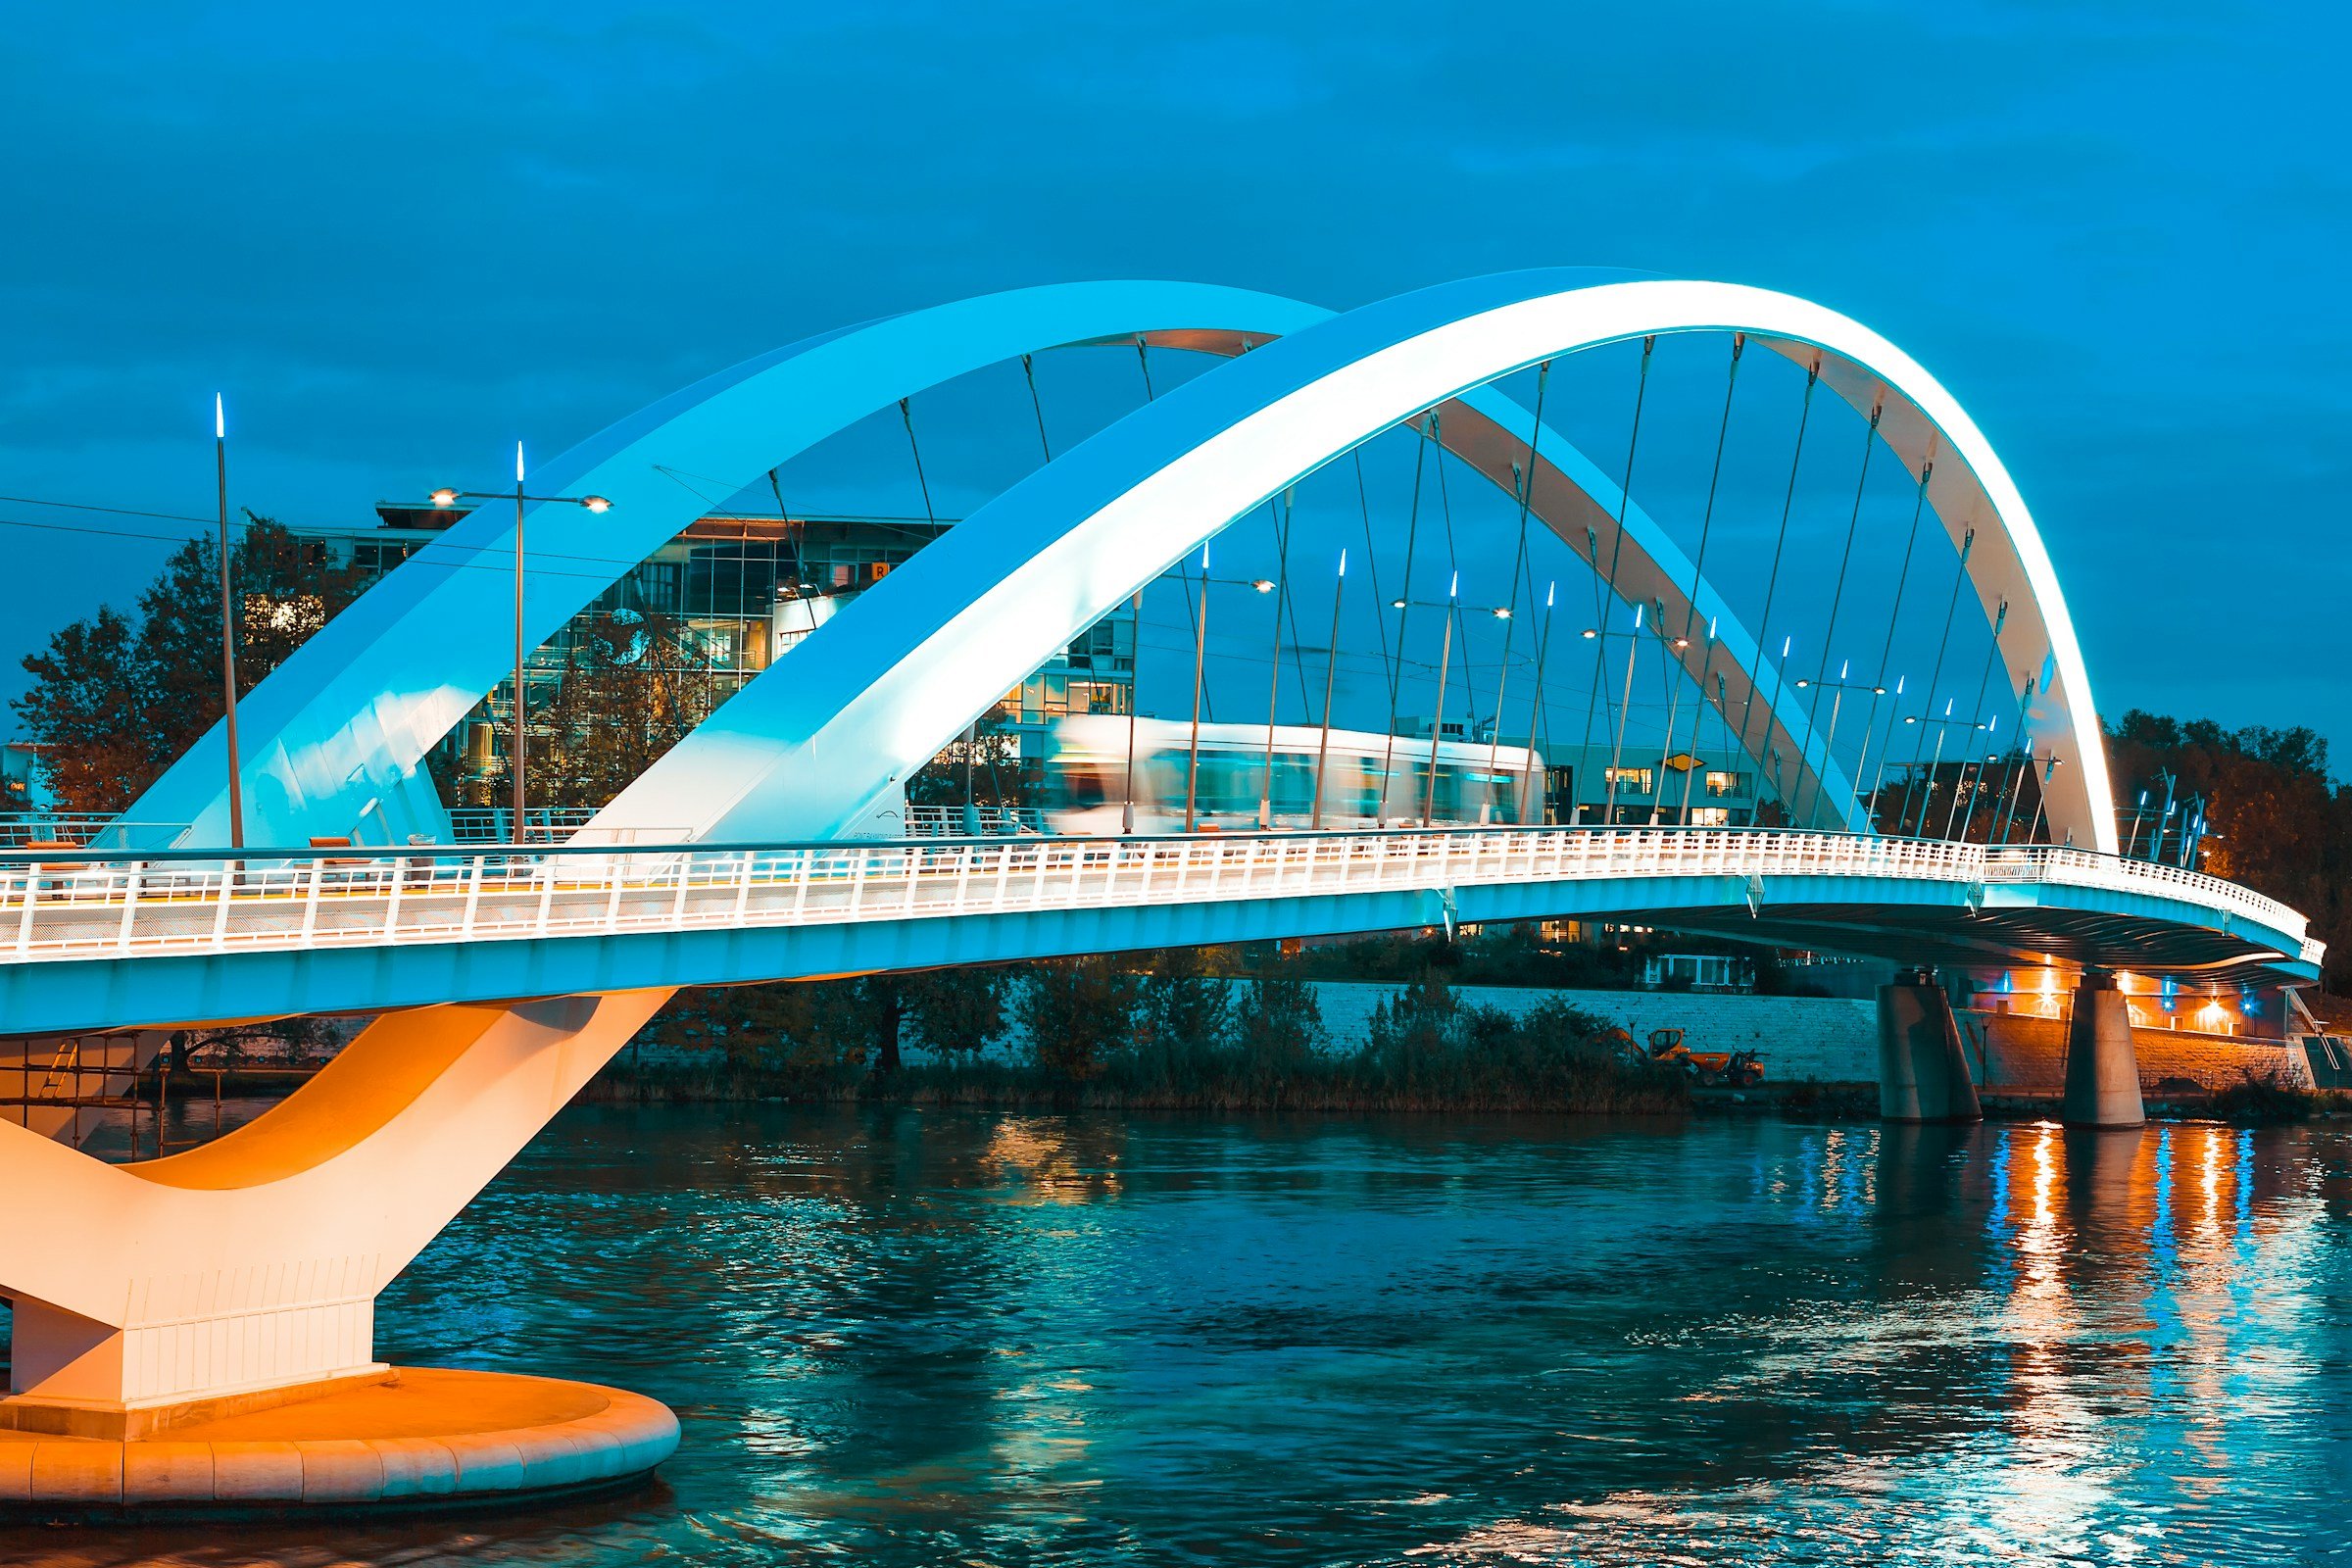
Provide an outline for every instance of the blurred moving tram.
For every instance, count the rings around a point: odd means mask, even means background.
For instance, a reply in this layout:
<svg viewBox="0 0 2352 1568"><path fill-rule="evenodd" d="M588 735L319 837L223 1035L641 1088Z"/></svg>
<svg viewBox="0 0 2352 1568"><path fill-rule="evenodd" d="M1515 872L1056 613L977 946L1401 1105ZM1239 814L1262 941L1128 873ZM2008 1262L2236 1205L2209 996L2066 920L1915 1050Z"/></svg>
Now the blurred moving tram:
<svg viewBox="0 0 2352 1568"><path fill-rule="evenodd" d="M1272 731L1271 822L1260 824L1261 803L1266 801L1268 728L1260 725L1204 723L1199 728L1197 780L1193 780L1197 831L1249 831L1262 826L1297 829L1313 826L1318 754L1323 758L1322 828L1343 830L1420 824L1426 802L1433 825L1508 824L1543 816L1544 778L1543 758L1532 750L1474 741L1446 741L1334 729L1327 738L1313 726L1276 726ZM1129 719L1115 714L1064 718L1054 728L1045 768L1043 808L1048 832L1073 836L1120 834L1128 793ZM1133 724L1135 832L1183 833L1194 745L1191 723L1138 716Z"/></svg>

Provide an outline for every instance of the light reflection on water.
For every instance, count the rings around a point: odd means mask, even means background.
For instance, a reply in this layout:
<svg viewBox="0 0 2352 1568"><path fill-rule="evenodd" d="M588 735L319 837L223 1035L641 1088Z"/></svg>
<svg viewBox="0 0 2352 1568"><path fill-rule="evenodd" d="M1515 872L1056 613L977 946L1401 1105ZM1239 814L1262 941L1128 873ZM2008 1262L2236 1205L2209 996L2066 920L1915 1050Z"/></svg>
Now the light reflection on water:
<svg viewBox="0 0 2352 1568"><path fill-rule="evenodd" d="M507 1517L209 1531L48 1532L21 1544L58 1561L510 1562L910 1562L1687 1563L1938 1561L2352 1562L2338 1497L2351 1474L2351 1141L2338 1132L2161 1126L2138 1133L1479 1118L1264 1121L651 1106L569 1111L384 1298L378 1345L392 1359L599 1377L665 1398L683 1417L685 1444L651 1494Z"/></svg>

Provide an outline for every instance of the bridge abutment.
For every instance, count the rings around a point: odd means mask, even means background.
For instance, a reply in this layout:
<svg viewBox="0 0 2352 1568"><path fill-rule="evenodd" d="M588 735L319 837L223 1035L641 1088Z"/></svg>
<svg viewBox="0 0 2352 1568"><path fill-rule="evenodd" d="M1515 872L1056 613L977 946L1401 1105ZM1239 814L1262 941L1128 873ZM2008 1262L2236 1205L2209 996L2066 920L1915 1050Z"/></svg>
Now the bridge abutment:
<svg viewBox="0 0 2352 1568"><path fill-rule="evenodd" d="M1884 1119L1902 1122L1971 1122L1983 1119L1980 1100L1969 1070L1950 998L1927 969L1901 971L1894 982L1879 988L1878 1006L1881 1114Z"/></svg>
<svg viewBox="0 0 2352 1568"><path fill-rule="evenodd" d="M2110 973L2093 971L2086 973L2075 988L2069 1023L2062 1119L2070 1127L2138 1128L2145 1118L2129 1003Z"/></svg>

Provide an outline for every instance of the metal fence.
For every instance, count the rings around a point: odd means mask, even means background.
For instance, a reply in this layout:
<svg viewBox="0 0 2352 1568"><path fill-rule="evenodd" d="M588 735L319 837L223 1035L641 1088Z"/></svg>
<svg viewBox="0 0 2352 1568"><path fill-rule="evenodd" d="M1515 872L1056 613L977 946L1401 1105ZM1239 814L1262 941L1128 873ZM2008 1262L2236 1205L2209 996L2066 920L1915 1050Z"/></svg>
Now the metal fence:
<svg viewBox="0 0 2352 1568"><path fill-rule="evenodd" d="M2203 874L2061 849L2005 847L1773 829L1541 828L1097 839L1029 838L725 847L345 850L222 859L217 850L161 856L0 854L0 961L538 938L963 914L1622 877L1829 875L1979 882L2046 882L2179 899L2288 934L2310 957L2303 917L2274 901Z"/></svg>

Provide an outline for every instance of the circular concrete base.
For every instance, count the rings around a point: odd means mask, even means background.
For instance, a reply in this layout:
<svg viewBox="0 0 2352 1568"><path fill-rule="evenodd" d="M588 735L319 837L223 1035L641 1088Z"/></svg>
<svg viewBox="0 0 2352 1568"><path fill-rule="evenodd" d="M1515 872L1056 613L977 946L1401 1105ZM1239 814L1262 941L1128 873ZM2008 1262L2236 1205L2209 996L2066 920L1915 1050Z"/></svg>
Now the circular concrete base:
<svg viewBox="0 0 2352 1568"><path fill-rule="evenodd" d="M612 1485L647 1473L675 1450L680 1430L671 1410L652 1398L593 1384L496 1373L403 1368L388 1381L176 1428L130 1442L0 1431L0 1505L85 1509L489 1502Z"/></svg>

